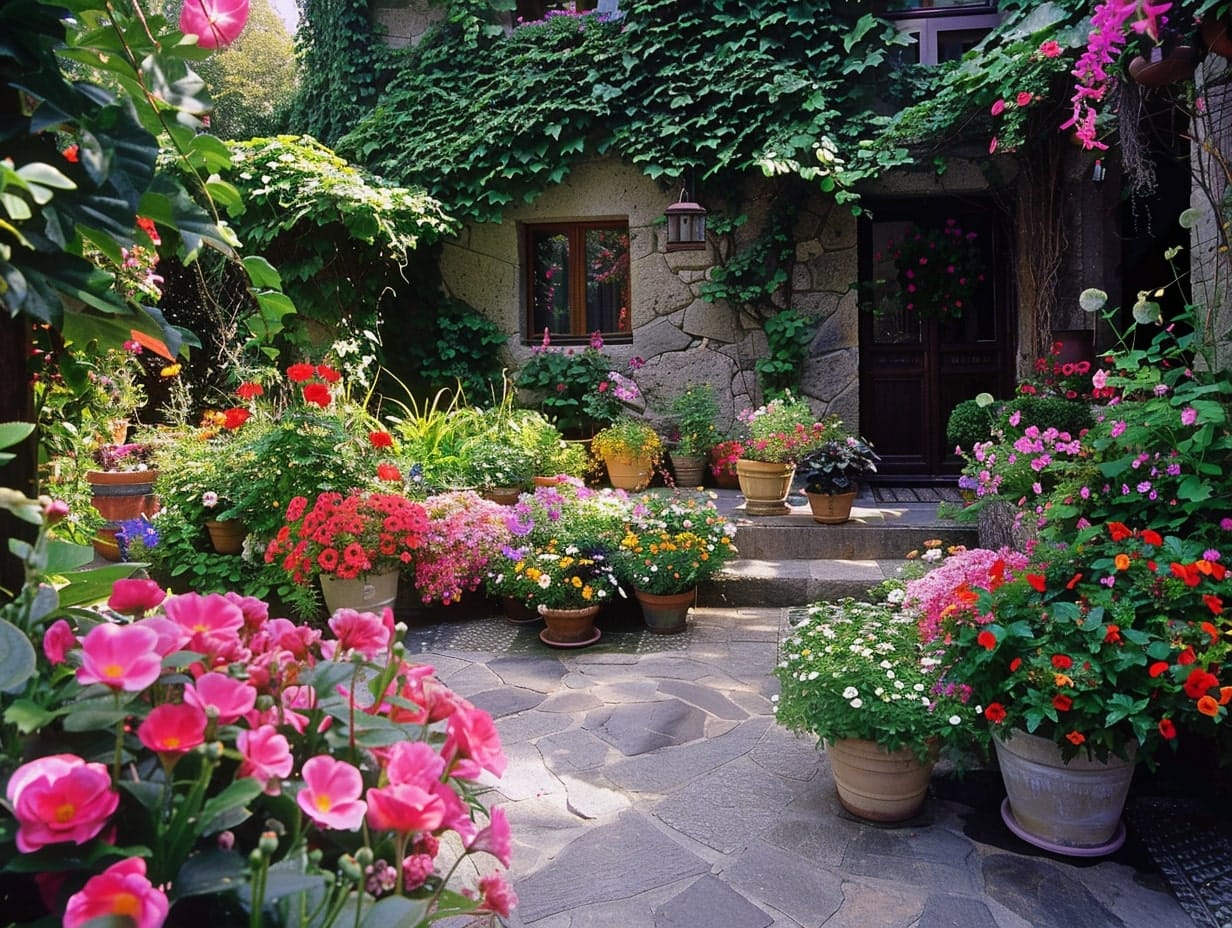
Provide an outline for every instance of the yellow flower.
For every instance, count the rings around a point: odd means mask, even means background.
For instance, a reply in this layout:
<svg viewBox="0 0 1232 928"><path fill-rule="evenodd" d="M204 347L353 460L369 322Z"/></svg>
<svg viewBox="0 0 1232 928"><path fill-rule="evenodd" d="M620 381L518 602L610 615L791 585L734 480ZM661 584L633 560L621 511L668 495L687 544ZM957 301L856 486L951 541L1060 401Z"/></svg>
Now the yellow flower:
<svg viewBox="0 0 1232 928"><path fill-rule="evenodd" d="M583 587L583 583L580 577L573 576L570 581L572 586L579 589Z"/></svg>
<svg viewBox="0 0 1232 928"><path fill-rule="evenodd" d="M1057 673L1059 674L1054 674L1054 683L1058 688L1065 687L1073 687L1074 685L1073 681L1068 675Z"/></svg>
<svg viewBox="0 0 1232 928"><path fill-rule="evenodd" d="M592 588L588 584L582 588L582 592L581 594L584 601L590 601L593 597L593 592Z"/></svg>

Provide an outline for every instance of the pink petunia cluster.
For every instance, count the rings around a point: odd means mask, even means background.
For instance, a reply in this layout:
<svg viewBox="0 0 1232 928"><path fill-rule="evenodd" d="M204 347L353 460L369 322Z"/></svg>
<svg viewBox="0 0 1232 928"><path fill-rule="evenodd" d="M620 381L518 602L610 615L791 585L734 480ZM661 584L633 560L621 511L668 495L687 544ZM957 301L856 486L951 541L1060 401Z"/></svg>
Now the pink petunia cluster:
<svg viewBox="0 0 1232 928"><path fill-rule="evenodd" d="M922 641L929 642L943 638L956 616L973 614L974 596L970 591L975 587L989 588L1014 578L1015 572L1024 569L1028 561L1026 555L1009 549L993 550L981 548L963 548L946 558L923 576L907 583L902 607L917 611Z"/></svg>
<svg viewBox="0 0 1232 928"><path fill-rule="evenodd" d="M428 527L415 562L415 584L423 603L439 602L446 605L454 603L466 592L476 590L486 577L488 563L513 539L507 523L508 509L469 491L457 491L430 497L422 503L428 517Z"/></svg>

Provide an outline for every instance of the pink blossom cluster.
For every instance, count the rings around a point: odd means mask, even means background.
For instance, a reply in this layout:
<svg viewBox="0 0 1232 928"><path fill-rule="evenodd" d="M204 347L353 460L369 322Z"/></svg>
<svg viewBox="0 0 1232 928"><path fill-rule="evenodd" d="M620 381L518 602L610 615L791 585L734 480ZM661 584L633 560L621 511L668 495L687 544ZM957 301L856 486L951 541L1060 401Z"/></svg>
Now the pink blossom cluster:
<svg viewBox="0 0 1232 928"><path fill-rule="evenodd" d="M1094 12L1086 50L1079 58L1072 73L1076 79L1072 115L1059 127L1063 130L1072 128L1085 149L1106 149L1107 145L1097 139L1098 105L1103 102L1110 79L1108 68L1120 54L1127 40L1127 21L1132 32L1158 39L1163 15L1171 8L1171 3L1151 3L1146 0L1104 0Z"/></svg>
<svg viewBox="0 0 1232 928"><path fill-rule="evenodd" d="M465 592L477 589L486 576L488 564L512 538L506 523L507 508L469 491L456 491L430 497L422 503L428 517L427 529L414 566L416 587L424 603L439 602L446 605L453 603Z"/></svg>
<svg viewBox="0 0 1232 928"><path fill-rule="evenodd" d="M350 833L364 827L362 839L410 849L399 888L410 893L435 873L437 838L454 831L468 853L485 852L508 868L511 850L509 825L502 809L493 810L484 828L475 821L474 784L484 772L499 777L507 764L492 717L442 685L431 666L409 663L396 648L393 615L340 610L329 619L329 634L271 616L266 602L232 593L167 595L153 580L118 580L108 604L119 620L104 620L83 631L59 619L44 632L42 653L64 685L66 701L88 698L95 689L123 707L135 735L124 750L137 755L131 765L109 768L110 750L97 758L67 752L39 757L15 769L4 794L16 824L16 845L22 853L98 839L121 847L134 844L129 821L118 813L122 794L117 777L151 776L170 785L193 780L194 763L185 778L172 772L190 752L225 759L196 787L219 791L235 780L255 779L267 796L289 791L310 825L324 832ZM147 861L134 857L93 875L67 902L63 924L74 926L109 915L126 915L142 928L158 928L166 917L175 886L154 886L146 875ZM505 914L516 899L502 877L483 881L480 909ZM401 738L382 738L380 747L361 749L355 737L366 728L390 725ZM140 763L142 748L160 762L152 769ZM311 685L314 678L332 680L327 689Z"/></svg>
<svg viewBox="0 0 1232 928"><path fill-rule="evenodd" d="M981 548L961 548L943 560L923 576L907 583L904 593L903 608L916 611L922 640L927 643L944 638L957 617L971 617L978 621L987 621L987 617L976 616L974 611L975 599L972 589L976 587L990 588L1013 578L1016 572L1024 569L1028 562L1026 555L1006 548L997 551Z"/></svg>

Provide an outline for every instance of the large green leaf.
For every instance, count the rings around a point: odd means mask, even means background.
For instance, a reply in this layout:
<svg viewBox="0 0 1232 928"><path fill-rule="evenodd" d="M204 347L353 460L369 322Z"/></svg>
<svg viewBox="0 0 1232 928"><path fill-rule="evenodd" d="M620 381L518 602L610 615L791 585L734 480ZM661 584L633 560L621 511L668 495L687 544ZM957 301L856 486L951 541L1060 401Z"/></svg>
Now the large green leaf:
<svg viewBox="0 0 1232 928"><path fill-rule="evenodd" d="M29 639L19 628L7 621L0 619L0 692L12 693L20 691L35 672L37 656Z"/></svg>
<svg viewBox="0 0 1232 928"><path fill-rule="evenodd" d="M209 895L235 891L249 881L249 871L245 859L237 853L218 850L210 850L190 857L181 867L173 883L172 899L201 895Z"/></svg>

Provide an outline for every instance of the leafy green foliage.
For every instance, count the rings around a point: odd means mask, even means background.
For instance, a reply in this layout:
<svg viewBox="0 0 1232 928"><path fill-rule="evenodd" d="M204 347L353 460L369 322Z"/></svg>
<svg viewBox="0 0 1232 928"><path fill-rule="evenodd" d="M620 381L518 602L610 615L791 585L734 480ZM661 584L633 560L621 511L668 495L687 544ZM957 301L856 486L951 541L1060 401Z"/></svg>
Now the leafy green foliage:
<svg viewBox="0 0 1232 928"><path fill-rule="evenodd" d="M482 405L493 398L501 378L499 350L508 338L493 321L463 301L443 299L426 311L405 320L414 331L414 336L399 340L403 351L387 360L390 366L411 373L405 384L414 395L431 395L442 389L459 389L471 402Z"/></svg>
<svg viewBox="0 0 1232 928"><path fill-rule="evenodd" d="M872 83L859 78L886 61L888 49L900 41L893 27L870 16L856 17L848 4L719 0L683 5L665 0L632 0L622 21L606 24L597 15L563 16L518 27L509 38L492 40L479 25L464 29L455 21L428 37L406 58L379 104L338 144L339 150L397 180L416 179L467 219L492 219L518 198L528 201L563 178L578 159L613 152L654 178L678 178L695 173L703 189L730 190L729 182L754 166L772 173L805 173L835 188L848 186L847 172L867 165L854 143L870 117Z"/></svg>
<svg viewBox="0 0 1232 928"><path fill-rule="evenodd" d="M802 315L793 309L789 308L780 311L766 320L764 327L767 339L768 355L755 361L755 369L764 393L767 397L782 396L798 386L804 361L808 358L809 347L818 323L816 318Z"/></svg>

